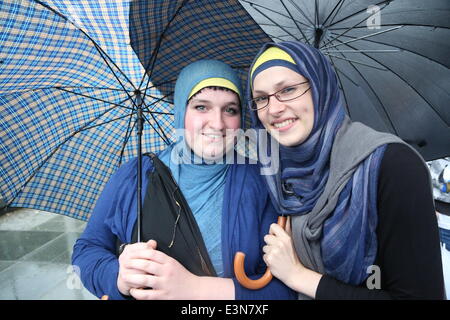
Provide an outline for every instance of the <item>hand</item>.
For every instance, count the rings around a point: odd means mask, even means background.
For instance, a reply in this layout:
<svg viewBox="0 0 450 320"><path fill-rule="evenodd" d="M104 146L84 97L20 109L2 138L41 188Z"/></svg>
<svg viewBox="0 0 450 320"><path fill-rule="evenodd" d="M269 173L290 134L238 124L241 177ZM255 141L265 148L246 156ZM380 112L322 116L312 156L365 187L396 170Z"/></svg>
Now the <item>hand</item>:
<svg viewBox="0 0 450 320"><path fill-rule="evenodd" d="M137 261L135 266L141 270L145 271L146 274L137 274L132 278L136 279L132 284L140 284L132 287L129 291L130 295L139 300L155 300L166 299L174 300L195 299L196 289L200 282L200 278L190 272L175 259L158 250L154 249L146 256L146 261ZM146 287L151 289L142 289Z"/></svg>
<svg viewBox="0 0 450 320"><path fill-rule="evenodd" d="M286 229L285 231L279 224L272 224L270 227L269 234L264 237L264 239L267 245L263 247L264 254L263 258L265 262L270 269L272 275L276 277L292 288L294 279L297 279L300 273L306 269L299 260L294 248L291 233L290 218L287 218Z"/></svg>
<svg viewBox="0 0 450 320"><path fill-rule="evenodd" d="M145 280L141 275L147 275L147 262L151 255L152 250L156 250L156 241L151 240L146 243L136 243L127 245L119 257L119 272L117 282L118 290L124 295L130 295L130 288L140 288L145 287Z"/></svg>

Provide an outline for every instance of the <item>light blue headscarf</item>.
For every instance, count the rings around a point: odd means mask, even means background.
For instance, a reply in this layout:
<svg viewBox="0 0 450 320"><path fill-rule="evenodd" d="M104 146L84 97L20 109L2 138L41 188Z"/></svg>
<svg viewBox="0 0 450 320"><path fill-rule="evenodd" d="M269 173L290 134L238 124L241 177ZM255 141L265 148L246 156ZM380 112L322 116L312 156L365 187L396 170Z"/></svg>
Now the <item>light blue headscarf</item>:
<svg viewBox="0 0 450 320"><path fill-rule="evenodd" d="M183 133L178 131L175 138L175 142L157 156L170 168L174 178L179 186L197 221L212 262L218 276L223 276L223 268L221 246L221 219L226 175L229 164L206 164L201 162L197 164L190 164L193 158L198 160L186 146ZM187 103L194 87L205 79L220 78L231 81L239 91L239 96L242 97L240 81L235 71L225 63L214 60L200 60L187 66L181 71L176 83L174 95L175 129L184 129L185 116Z"/></svg>

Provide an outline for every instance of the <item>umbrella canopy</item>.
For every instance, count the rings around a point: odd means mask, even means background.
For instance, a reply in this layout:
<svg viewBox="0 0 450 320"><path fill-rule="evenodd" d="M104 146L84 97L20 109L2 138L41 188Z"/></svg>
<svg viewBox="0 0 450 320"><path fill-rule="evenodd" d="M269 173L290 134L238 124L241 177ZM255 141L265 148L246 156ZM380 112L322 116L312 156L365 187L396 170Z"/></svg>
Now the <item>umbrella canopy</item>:
<svg viewBox="0 0 450 320"><path fill-rule="evenodd" d="M244 84L249 64L263 43L271 41L300 40L317 47L329 57L336 70L350 117L379 130L393 132L416 147L427 160L448 156L450 152L450 109L448 105L450 88L449 27L450 2L443 0L344 1L240 0L109 1L3 0L0 7L0 206L26 207L59 213L86 220L108 178L121 164L138 154L140 140L136 134L136 114L142 109L144 120L142 142L142 152L156 152L170 143L172 128L172 96L175 80L180 70L189 63L202 58L224 60L239 70Z"/></svg>
<svg viewBox="0 0 450 320"><path fill-rule="evenodd" d="M139 139L136 114L143 110L142 152L156 152L169 144L173 127L172 94L175 79L183 66L201 58L222 59L237 67L248 66L261 45L270 40L237 1L107 1L5 0L0 3L0 196L2 206L27 207L58 213L85 220L89 218L95 202L109 177L122 163L139 154ZM150 37L142 37L140 23L150 27ZM129 43L142 42L142 50L136 55ZM152 74L160 74L157 78L151 79ZM142 17L146 21L137 21L136 17ZM180 17L179 12L187 13Z"/></svg>
<svg viewBox="0 0 450 320"><path fill-rule="evenodd" d="M350 1L342 0L240 0L243 5L265 32L277 42L291 40L303 41L317 48L328 57L336 70L349 115L353 120L362 122L377 130L394 133L415 147L427 161L450 155L450 41L450 0L354 0Z"/></svg>

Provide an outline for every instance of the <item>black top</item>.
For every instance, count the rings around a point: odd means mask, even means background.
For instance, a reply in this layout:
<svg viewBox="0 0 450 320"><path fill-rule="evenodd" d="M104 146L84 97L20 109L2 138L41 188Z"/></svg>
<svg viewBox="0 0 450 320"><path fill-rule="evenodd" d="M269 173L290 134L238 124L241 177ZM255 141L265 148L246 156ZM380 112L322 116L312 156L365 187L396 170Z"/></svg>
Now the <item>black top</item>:
<svg viewBox="0 0 450 320"><path fill-rule="evenodd" d="M378 243L378 249L374 265L379 267L380 289L368 289L367 283L371 287L376 286L376 269L372 269L367 278L359 287L346 284L326 275L323 276L317 288L316 299L444 299L444 285L438 228L433 203L433 198L429 180L428 170L419 157L407 146L400 144L390 144L386 148L381 164L378 185L378 225L376 230Z"/></svg>

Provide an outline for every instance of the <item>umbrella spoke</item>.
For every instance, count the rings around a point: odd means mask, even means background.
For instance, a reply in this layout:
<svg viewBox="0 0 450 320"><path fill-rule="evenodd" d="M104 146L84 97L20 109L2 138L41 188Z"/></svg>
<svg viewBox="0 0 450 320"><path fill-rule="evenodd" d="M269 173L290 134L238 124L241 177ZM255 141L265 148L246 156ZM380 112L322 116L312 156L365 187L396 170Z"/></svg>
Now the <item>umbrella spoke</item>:
<svg viewBox="0 0 450 320"><path fill-rule="evenodd" d="M152 112L150 112L150 114L152 118L155 122L157 126L161 132L164 137L160 136L158 132L151 124L149 120L143 114L144 119L153 127L158 134L168 146L170 144L169 141L170 140L166 135L164 131L160 126L158 121L155 118ZM150 107L146 105L145 102L143 102L145 107L149 108Z"/></svg>
<svg viewBox="0 0 450 320"><path fill-rule="evenodd" d="M301 33L303 38L305 39L307 44L311 44L310 43L306 36L300 27L297 22L294 18L291 13L287 8L283 0L280 0L283 6L288 13L292 20L295 24L297 28L300 32Z"/></svg>
<svg viewBox="0 0 450 320"><path fill-rule="evenodd" d="M291 17L273 9L256 3L251 2L247 0L240 0L240 2L243 2L249 4L252 8L256 10L255 6L264 9L268 11L279 15L283 17L292 19ZM296 20L294 21L306 27L310 27L314 23L309 20L309 18L305 16L305 17L311 25L308 25L303 22ZM289 0L293 5L297 5L290 0ZM261 25L260 23L257 24ZM286 10L287 11L289 12L290 11ZM279 0L281 1L283 0Z"/></svg>
<svg viewBox="0 0 450 320"><path fill-rule="evenodd" d="M384 112L386 115L386 119L388 120L392 130L393 130L394 134L398 135L398 134L393 123L392 122L387 111L382 102L379 96L376 91L375 91L371 85L365 78L358 69L352 62L349 62L349 63L355 70L359 75L360 77L366 84L372 93L373 93L379 104L382 108Z"/></svg>
<svg viewBox="0 0 450 320"><path fill-rule="evenodd" d="M132 98L131 100L131 96L128 91L125 87L124 85L117 76L113 69L109 64L103 55L104 51L96 44L95 45L96 49L97 49L100 54L100 55L107 65L116 79L122 87L124 91L129 97L134 106L137 107L135 102ZM129 83L135 88L132 82ZM113 63L117 68L117 66L113 61ZM108 57L109 57L106 53L104 54ZM129 80L127 77L126 79L129 81ZM119 72L123 73L122 72L122 71ZM120 68L118 69L120 70Z"/></svg>
<svg viewBox="0 0 450 320"><path fill-rule="evenodd" d="M262 11L255 7L253 3L250 3L250 4L252 7L254 9L269 20L275 25L280 28L294 38L295 40L300 41L300 39L299 39L294 35L282 26L276 22L267 15L262 12Z"/></svg>
<svg viewBox="0 0 450 320"><path fill-rule="evenodd" d="M402 23L401 26L418 27L429 27L435 29L450 29L450 27L442 26L431 25L421 24ZM328 28L328 30L340 30L347 29L347 27L343 27L339 28ZM383 24L384 27L397 26L399 25L397 24L389 23L391 24ZM366 27L368 26L357 26L352 29L368 28Z"/></svg>
<svg viewBox="0 0 450 320"><path fill-rule="evenodd" d="M315 0L315 20L314 27L317 28L318 28L319 24L318 8L318 0Z"/></svg>
<svg viewBox="0 0 450 320"><path fill-rule="evenodd" d="M445 124L450 125L440 114L433 106L433 104L428 101L418 90L403 77L392 69L391 69L381 62L375 58L370 56L365 53L362 53L363 55L379 64L387 70L393 73L394 74L403 82L421 97L431 108L435 113ZM357 48L355 48L347 44L350 48L355 49Z"/></svg>
<svg viewBox="0 0 450 320"><path fill-rule="evenodd" d="M357 26L368 19L368 18L364 17L363 19L351 27L346 30L341 34L336 37L331 39L323 45L323 47L327 47L328 44L338 39L342 36L343 36L347 33L352 30ZM381 9L377 12L381 12L389 3L382 8L379 8ZM376 12L369 16L369 18L376 14L378 13Z"/></svg>
<svg viewBox="0 0 450 320"><path fill-rule="evenodd" d="M342 7L345 0L339 0L339 1L326 18L323 23L324 26L326 26L326 24L329 18L332 16L334 11L336 10L336 12L330 22L330 24L332 23L334 19L337 15Z"/></svg>
<svg viewBox="0 0 450 320"><path fill-rule="evenodd" d="M40 4L41 5L54 13L66 21L66 23L69 23L75 28L86 36L93 44L96 49L100 54L102 58L110 69L114 75L115 75L114 71L112 69L109 64L104 57L105 56L106 56L124 78L134 87L132 81L122 72L121 68L118 67L111 58L97 43L94 39L87 34L84 30L80 28L66 17L48 5L44 3L39 0L35 0L35 2ZM120 80L118 80L120 84L121 84Z"/></svg>
<svg viewBox="0 0 450 320"><path fill-rule="evenodd" d="M365 38L367 39L363 39L363 41L367 41L375 44L379 44L396 48L397 49L401 49L399 50L404 51L412 53L422 57L422 58L427 59L448 69L448 66L439 61L432 58L428 56L426 56L418 52L402 47L400 47L397 43L395 46L391 44L374 40ZM354 39L354 37L347 35L343 36L346 37Z"/></svg>
<svg viewBox="0 0 450 320"><path fill-rule="evenodd" d="M343 42L330 46L325 46L320 49L325 49L334 48L338 46L367 38L370 37L388 32L399 29L403 27L403 25L400 25L398 26L384 30L374 33L370 34L355 38L354 39ZM332 40L335 40L339 38L339 37L343 35L344 34L342 34L337 37ZM335 33L330 33L333 34Z"/></svg>
<svg viewBox="0 0 450 320"><path fill-rule="evenodd" d="M316 25L309 19L308 15L306 15L297 3L292 0L289 0L289 1L302 15L311 25L312 26Z"/></svg>
<svg viewBox="0 0 450 320"><path fill-rule="evenodd" d="M130 114L129 117L129 119L127 127L127 132L126 132L122 146L121 152L119 158L119 162L118 166L120 167L122 163L123 156L126 145L136 125L136 121L132 122L132 114ZM133 123L132 127L131 124L131 123Z"/></svg>
<svg viewBox="0 0 450 320"><path fill-rule="evenodd" d="M165 34L169 28L172 22L184 6L189 0L184 0L171 18L165 26L163 31L159 37L158 42L155 47L147 64L145 67L145 70L150 70L150 74L148 76L147 85L144 87L148 87L153 72L154 66L156 62L157 56L163 40ZM145 73L142 79L140 85L139 83L139 88L141 88L145 78ZM144 101L146 93L147 92L144 92L144 94L142 98ZM150 65L151 63L151 67L150 69Z"/></svg>
<svg viewBox="0 0 450 320"><path fill-rule="evenodd" d="M163 136L161 136L161 135L158 131L150 122L144 114L143 117L146 122L147 120L147 122L152 128L166 144L166 145L170 145L170 139L167 138L164 132L165 131L161 129ZM159 127L158 121L157 121L154 119L158 126Z"/></svg>
<svg viewBox="0 0 450 320"><path fill-rule="evenodd" d="M372 53L379 52L377 53L383 52L381 53L396 52L400 52L403 50L397 49L363 49L359 50L328 50L325 52L330 53L338 52L341 53L360 53L364 52L368 53Z"/></svg>
<svg viewBox="0 0 450 320"><path fill-rule="evenodd" d="M351 116L350 110L349 108L349 104L347 99L346 92L344 89L343 83L340 77L339 73L336 72L336 75L338 79L344 98L345 103L344 106L350 118ZM330 60L335 69L340 71L341 72L336 66L333 60L330 57ZM355 82L351 80L350 79L346 74L342 73L345 77L349 79L353 84Z"/></svg>
<svg viewBox="0 0 450 320"><path fill-rule="evenodd" d="M350 15L345 17L340 20L333 23L330 23L329 27L333 26L337 24L353 17L359 14L367 12L367 9L365 8ZM389 5L392 0L385 0L375 4L375 6L379 6L383 4L385 4L385 6L381 8L379 12L384 9L387 5ZM366 20L367 18L363 19Z"/></svg>
<svg viewBox="0 0 450 320"><path fill-rule="evenodd" d="M116 103L102 99L88 95L73 91L68 90L63 88L64 87L55 87L58 89L62 91L77 95L94 100L106 103L107 104L111 104L117 106L115 107L119 107L127 109L131 109L133 108L120 104L127 101L131 99L132 97L129 96L129 97L124 100L120 103Z"/></svg>
<svg viewBox="0 0 450 320"><path fill-rule="evenodd" d="M55 147L39 165L27 179L18 192L14 196L9 203L13 203L15 199L19 196L26 187L43 166L61 147L62 146L68 142L75 136L79 133L83 131L84 131L85 126L75 131L64 139L64 140ZM116 108L117 107L114 107L107 110L90 121L87 125L93 123L99 119L104 115L112 110ZM121 102L122 104L125 100Z"/></svg>
<svg viewBox="0 0 450 320"><path fill-rule="evenodd" d="M348 62L354 63L362 65L379 70L384 71L390 71L387 69L378 67L362 62L350 59L344 56L345 57L341 57L334 55L326 53L323 54L339 59L344 60Z"/></svg>

